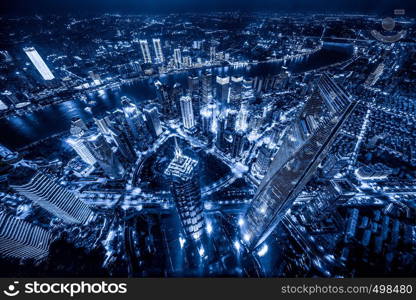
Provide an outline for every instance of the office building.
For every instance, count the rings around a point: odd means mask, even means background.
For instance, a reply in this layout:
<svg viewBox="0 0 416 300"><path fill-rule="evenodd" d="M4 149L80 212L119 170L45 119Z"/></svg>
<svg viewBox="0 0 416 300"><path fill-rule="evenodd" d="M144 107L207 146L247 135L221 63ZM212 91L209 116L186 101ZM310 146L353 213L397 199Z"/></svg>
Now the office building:
<svg viewBox="0 0 416 300"><path fill-rule="evenodd" d="M179 48L175 48L177 49L174 49L174 60L175 66L176 68L180 68L182 67L182 63L181 50Z"/></svg>
<svg viewBox="0 0 416 300"><path fill-rule="evenodd" d="M99 166L109 178L114 179L119 179L123 177L125 171L119 160L116 155L114 150L101 133L92 135L87 138L88 143L88 147L91 151Z"/></svg>
<svg viewBox="0 0 416 300"><path fill-rule="evenodd" d="M49 247L52 240L52 234L48 231L36 225L31 224L23 220L18 219L0 210L0 253L2 256L20 259L33 259L38 261L44 258L48 255Z"/></svg>
<svg viewBox="0 0 416 300"><path fill-rule="evenodd" d="M230 87L229 83L230 81L230 77L228 76L218 76L216 77L217 89L217 99L222 103L220 104L225 105L229 103L230 91Z"/></svg>
<svg viewBox="0 0 416 300"><path fill-rule="evenodd" d="M155 53L155 59L156 63L162 63L164 62L164 58L161 46L161 42L159 38L156 38L152 39L152 40Z"/></svg>
<svg viewBox="0 0 416 300"><path fill-rule="evenodd" d="M157 108L155 107L148 107L150 108L145 108L143 111L146 118L146 123L151 134L154 138L157 138L162 132L162 128L160 122L159 114Z"/></svg>
<svg viewBox="0 0 416 300"><path fill-rule="evenodd" d="M182 153L177 144L176 144L174 157L168 166L164 173L167 177L170 183L170 187L182 225L187 235L195 240L200 239L203 233L205 225L199 180L198 169L198 162Z"/></svg>
<svg viewBox="0 0 416 300"><path fill-rule="evenodd" d="M66 141L75 151L81 158L82 160L91 166L93 166L97 161L88 146L86 142L83 137L71 136L73 137L69 137Z"/></svg>
<svg viewBox="0 0 416 300"><path fill-rule="evenodd" d="M246 228L243 236L250 248L257 247L269 236L280 222L288 209L314 173L328 151L343 123L348 117L355 106L355 104L347 94L327 75L322 75L318 83L318 88L321 95L315 93L306 103L300 116L289 129L268 171L264 177L249 208L246 213ZM309 127L305 121L307 117L314 118L316 128Z"/></svg>
<svg viewBox="0 0 416 300"><path fill-rule="evenodd" d="M146 40L141 40L139 41L141 50L144 63L152 63L152 61L149 48L148 41Z"/></svg>
<svg viewBox="0 0 416 300"><path fill-rule="evenodd" d="M52 80L55 78L51 71L46 64L42 58L34 47L27 47L22 49L24 50L24 51L31 61L34 66L35 66L37 70L41 75L44 80Z"/></svg>
<svg viewBox="0 0 416 300"><path fill-rule="evenodd" d="M202 77L202 105L204 106L210 104L212 101L212 74L210 73L205 73Z"/></svg>
<svg viewBox="0 0 416 300"><path fill-rule="evenodd" d="M9 176L9 183L11 188L12 188L20 194L31 200L49 212L56 217L61 219L66 223L86 223L89 221L93 214L88 205L76 197L74 193L69 191L64 187L58 184L50 177L40 172L28 167L19 166L15 168Z"/></svg>
<svg viewBox="0 0 416 300"><path fill-rule="evenodd" d="M192 129L195 125L194 115L193 113L192 100L190 96L182 96L180 99L180 103L181 113L183 125L185 129Z"/></svg>

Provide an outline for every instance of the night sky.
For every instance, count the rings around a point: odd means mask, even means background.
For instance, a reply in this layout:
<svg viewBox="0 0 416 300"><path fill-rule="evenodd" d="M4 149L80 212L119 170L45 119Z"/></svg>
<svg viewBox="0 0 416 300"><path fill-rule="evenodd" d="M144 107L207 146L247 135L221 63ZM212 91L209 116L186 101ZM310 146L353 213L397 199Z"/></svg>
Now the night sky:
<svg viewBox="0 0 416 300"><path fill-rule="evenodd" d="M398 0L394 1L390 0L339 0L65 0L1 0L0 7L2 14L63 13L101 13L105 12L118 13L156 13L187 12L221 10L262 11L271 11L295 13L313 12L364 13L376 13L382 15L390 15L394 9L402 8L406 9L406 14L414 16L416 9L416 1L412 0Z"/></svg>

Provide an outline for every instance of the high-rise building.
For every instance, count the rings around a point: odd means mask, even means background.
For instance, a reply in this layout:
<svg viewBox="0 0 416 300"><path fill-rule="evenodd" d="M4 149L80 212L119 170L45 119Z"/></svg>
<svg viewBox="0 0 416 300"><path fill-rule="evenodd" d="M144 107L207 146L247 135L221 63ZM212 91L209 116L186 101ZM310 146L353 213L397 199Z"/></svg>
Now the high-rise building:
<svg viewBox="0 0 416 300"><path fill-rule="evenodd" d="M272 160L273 150L269 148L269 146L265 144L263 144L259 149L259 150L255 163L253 164L253 168L256 173L260 175L264 175L267 171L269 168L270 164Z"/></svg>
<svg viewBox="0 0 416 300"><path fill-rule="evenodd" d="M123 157L129 162L133 162L137 159L136 153L133 146L133 141L129 138L129 134L125 127L124 128L123 124L117 123L113 123L112 126L110 130L110 135L112 139L117 146L118 149Z"/></svg>
<svg viewBox="0 0 416 300"><path fill-rule="evenodd" d="M201 122L202 132L206 135L210 134L212 129L213 115L212 109L211 109L208 107L203 107L200 112L201 116Z"/></svg>
<svg viewBox="0 0 416 300"><path fill-rule="evenodd" d="M238 131L234 134L233 138L233 142L232 147L231 154L233 158L237 158L241 155L244 148L245 139L245 135L243 131Z"/></svg>
<svg viewBox="0 0 416 300"><path fill-rule="evenodd" d="M152 61L149 48L148 41L146 40L141 40L139 41L142 54L144 62L145 63L152 63Z"/></svg>
<svg viewBox="0 0 416 300"><path fill-rule="evenodd" d="M230 94L229 99L230 103L234 108L238 108L241 102L242 96L243 81L243 77L241 76L237 77L235 76L231 76L230 90Z"/></svg>
<svg viewBox="0 0 416 300"><path fill-rule="evenodd" d="M100 118L94 118L94 120L100 132L105 135L109 135L110 134L111 122L110 117L107 115L104 116Z"/></svg>
<svg viewBox="0 0 416 300"><path fill-rule="evenodd" d="M183 57L183 66L186 68L191 68L192 66L192 57L188 55L187 55Z"/></svg>
<svg viewBox="0 0 416 300"><path fill-rule="evenodd" d="M230 87L229 83L230 81L230 77L228 76L217 76L216 79L216 83L218 84L217 93L217 99L220 100L221 104L225 105L229 102L230 92Z"/></svg>
<svg viewBox="0 0 416 300"><path fill-rule="evenodd" d="M157 108L155 107L151 107L149 108L145 108L143 111L145 115L146 119L146 123L150 132L154 138L157 138L162 132L162 128L160 122L159 114Z"/></svg>
<svg viewBox="0 0 416 300"><path fill-rule="evenodd" d="M155 53L156 63L162 63L164 62L164 58L161 46L161 42L159 38L153 38L152 40L154 48Z"/></svg>
<svg viewBox="0 0 416 300"><path fill-rule="evenodd" d="M177 49L174 49L174 61L176 68L180 68L182 67L182 63L181 50L179 48L175 48Z"/></svg>
<svg viewBox="0 0 416 300"><path fill-rule="evenodd" d="M236 125L236 130L246 131L246 130L248 126L248 114L249 112L247 108L247 103L241 103L240 109L237 116Z"/></svg>
<svg viewBox="0 0 416 300"><path fill-rule="evenodd" d="M263 242L280 222L293 202L315 172L318 166L327 153L343 123L348 117L355 106L355 102L327 75L323 75L318 82L318 86L321 96L315 92L305 105L299 119L294 122L287 132L282 144L275 156L269 169L263 179L251 204L246 213L245 231L243 235L244 239L251 248L256 247ZM309 127L306 121L307 117L315 119L315 128Z"/></svg>
<svg viewBox="0 0 416 300"><path fill-rule="evenodd" d="M121 99L122 108L124 112L125 116L125 119L130 129L130 131L134 137L136 141L140 141L140 129L141 121L140 119L142 118L141 113L138 109L136 105L128 98L124 96Z"/></svg>
<svg viewBox="0 0 416 300"><path fill-rule="evenodd" d="M210 60L211 62L216 60L216 50L215 46L211 46L210 49Z"/></svg>
<svg viewBox="0 0 416 300"><path fill-rule="evenodd" d="M198 170L198 162L182 153L177 144L176 143L175 151L175 155L165 171L165 175L169 178L171 192L173 196L181 221L183 227L187 235L195 240L200 239L203 233L205 223L203 213L203 204L202 204Z"/></svg>
<svg viewBox="0 0 416 300"><path fill-rule="evenodd" d="M156 93L157 97L162 109L162 113L165 118L169 120L176 118L178 114L178 110L175 101L176 96L175 93L179 91L174 87L171 94L169 91L168 87L164 84L162 84L158 79L156 82L155 80Z"/></svg>
<svg viewBox="0 0 416 300"><path fill-rule="evenodd" d="M70 192L64 187L58 184L50 177L41 173L42 172L27 167L17 166L9 176L9 181L10 187L17 191L20 194L31 200L55 216L67 223L86 223L92 217L93 213L86 203L77 198L74 193Z"/></svg>
<svg viewBox="0 0 416 300"><path fill-rule="evenodd" d="M182 120L184 128L188 129L192 129L195 125L194 115L193 113L192 100L190 96L182 96L180 99L180 103Z"/></svg>
<svg viewBox="0 0 416 300"><path fill-rule="evenodd" d="M215 143L217 148L223 152L225 152L227 147L226 141L225 139L226 125L227 121L226 116L222 115L219 116L217 126L217 132L216 141Z"/></svg>
<svg viewBox="0 0 416 300"><path fill-rule="evenodd" d="M242 101L250 101L255 98L254 97L253 84L253 80L250 78L243 80L242 89Z"/></svg>
<svg viewBox="0 0 416 300"><path fill-rule="evenodd" d="M77 117L73 117L71 120L71 127L75 126L80 128L81 129L85 132L88 131L88 128L85 123L81 118Z"/></svg>
<svg viewBox="0 0 416 300"><path fill-rule="evenodd" d="M81 158L83 161L92 166L97 162L97 161L94 156L90 149L88 147L86 141L81 137L73 136L69 138L66 141L76 152Z"/></svg>
<svg viewBox="0 0 416 300"><path fill-rule="evenodd" d="M117 179L121 178L124 174L124 169L112 148L110 144L109 144L101 133L92 135L87 138L88 142L88 146L97 161L98 164L107 176L113 179Z"/></svg>
<svg viewBox="0 0 416 300"><path fill-rule="evenodd" d="M204 106L210 104L212 101L212 74L210 73L205 73L202 78L202 105Z"/></svg>
<svg viewBox="0 0 416 300"><path fill-rule="evenodd" d="M54 76L42 58L34 47L27 47L22 49L24 50L24 51L38 71L41 75L44 80L52 80L55 78Z"/></svg>
<svg viewBox="0 0 416 300"><path fill-rule="evenodd" d="M29 259L40 260L44 258L48 255L49 248L52 238L52 234L48 231L38 226L29 223L23 220L18 219L0 210L0 253L2 256L22 259Z"/></svg>
<svg viewBox="0 0 416 300"><path fill-rule="evenodd" d="M199 77L195 75L192 75L188 76L188 87L189 95L192 96L193 96L194 93L198 93L200 89L199 88Z"/></svg>

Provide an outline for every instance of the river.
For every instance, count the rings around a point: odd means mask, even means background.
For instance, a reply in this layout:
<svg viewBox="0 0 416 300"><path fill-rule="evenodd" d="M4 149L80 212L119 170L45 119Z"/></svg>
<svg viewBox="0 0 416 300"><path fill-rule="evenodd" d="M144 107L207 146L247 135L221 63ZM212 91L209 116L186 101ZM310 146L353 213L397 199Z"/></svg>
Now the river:
<svg viewBox="0 0 416 300"><path fill-rule="evenodd" d="M35 111L19 116L12 116L0 119L0 143L8 147L13 150L16 150L32 143L69 129L71 117L79 117L88 122L94 116L83 109L89 105L77 99L74 99L54 105L50 105L40 110ZM126 96L138 102L148 99L152 99L156 97L153 79L144 79L120 86L120 89L105 90L87 95L89 100L94 100L96 104L93 107L93 114L101 113L107 111L113 110L120 107L120 97ZM299 60L288 62L285 66L292 72L303 72L323 67L347 60L352 56L353 48L351 44L337 43L324 43L322 49ZM227 75L243 75L252 77L260 75L273 74L277 74L281 72L283 63L273 62L271 63L259 63L259 64L237 69L230 67L216 67L211 70L214 75L222 74ZM187 87L187 78L191 71L185 71L178 73L160 76L161 82L172 84L178 82Z"/></svg>

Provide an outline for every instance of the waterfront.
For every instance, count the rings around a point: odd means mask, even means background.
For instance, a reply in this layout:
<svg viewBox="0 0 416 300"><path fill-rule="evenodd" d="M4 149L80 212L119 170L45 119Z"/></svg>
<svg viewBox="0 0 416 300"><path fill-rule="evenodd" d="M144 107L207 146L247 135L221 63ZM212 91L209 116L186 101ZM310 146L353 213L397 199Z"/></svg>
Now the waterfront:
<svg viewBox="0 0 416 300"><path fill-rule="evenodd" d="M71 118L75 117L79 117L86 121L91 120L94 115L113 110L120 106L120 97L126 96L134 100L138 103L147 99L154 99L156 97L153 79L147 79L143 80L137 80L128 84L124 84L118 89L114 89L102 90L98 93L89 93L87 103L75 99L57 104L48 106L43 109L25 114L21 116L13 116L0 119L0 143L16 150L35 142L49 137L55 134L68 130ZM349 59L352 55L352 45L347 44L325 43L322 49L319 51L296 61L287 62L286 67L293 72L303 72L319 68ZM242 68L220 67L211 69L212 75L236 75L255 76L259 74L277 74L282 71L282 63L275 62L271 63L263 63ZM160 76L160 81L172 84L178 82L187 87L187 77L190 71L185 71L178 73ZM94 101L92 108L93 115L85 110L89 101Z"/></svg>

